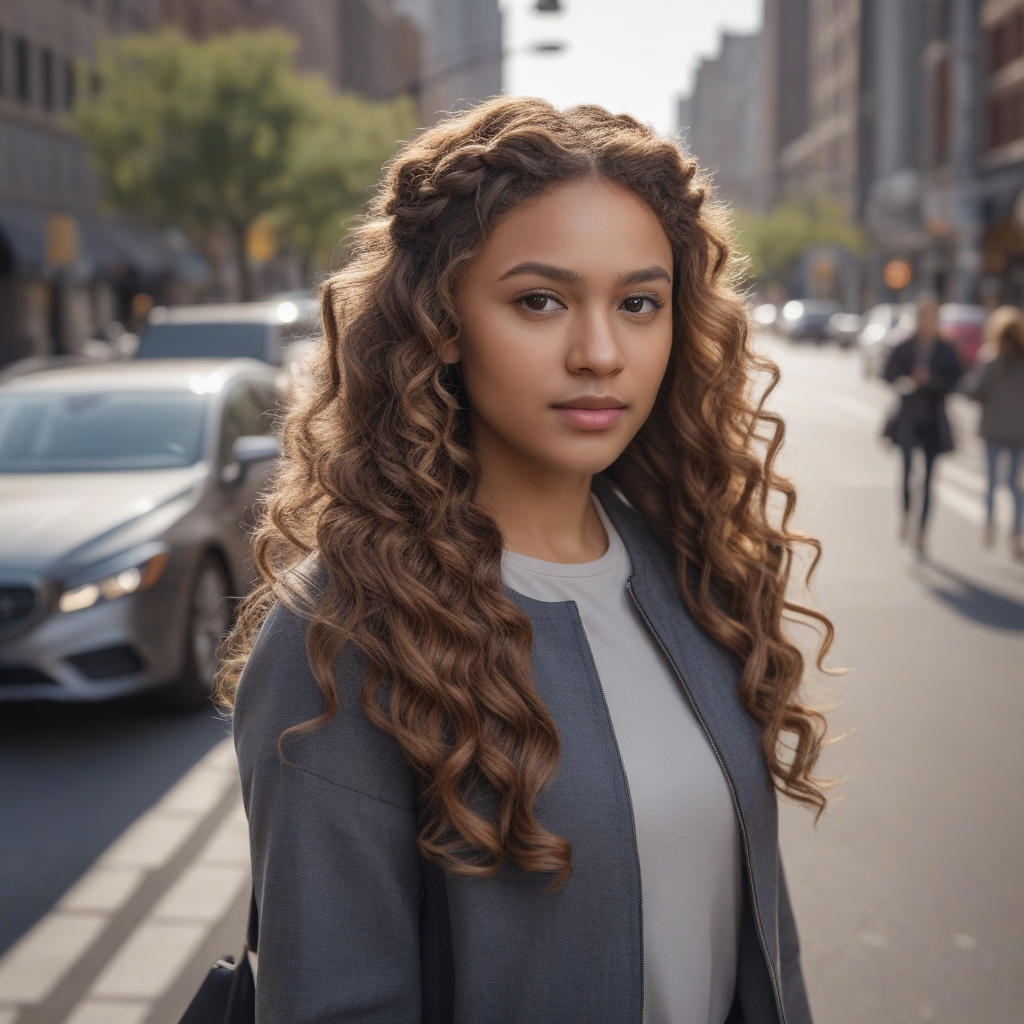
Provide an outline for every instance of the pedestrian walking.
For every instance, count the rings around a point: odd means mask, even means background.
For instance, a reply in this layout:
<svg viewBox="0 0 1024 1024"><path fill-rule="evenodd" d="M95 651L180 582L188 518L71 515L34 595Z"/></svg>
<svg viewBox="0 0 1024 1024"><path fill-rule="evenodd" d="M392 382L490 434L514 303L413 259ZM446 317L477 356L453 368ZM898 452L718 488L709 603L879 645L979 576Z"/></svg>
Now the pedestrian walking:
<svg viewBox="0 0 1024 1024"><path fill-rule="evenodd" d="M282 468L253 546L261 581L241 609L220 693L234 708L234 729L250 833L259 932L256 1019L267 1022L436 1022L723 1024L727 1020L810 1024L796 931L778 851L776 789L818 810L826 799L814 772L825 720L798 699L803 658L783 627L789 566L801 536L786 527L795 494L759 443L783 424L749 397L749 384L766 365L749 347L747 305L729 286L726 234L692 161L646 126L591 105L560 112L541 99L497 98L425 129L391 162L346 266L323 286L324 339L284 424ZM773 493L788 507L778 526Z"/></svg>
<svg viewBox="0 0 1024 1024"><path fill-rule="evenodd" d="M974 370L965 388L967 394L982 405L980 433L986 447L987 466L986 517L983 537L985 545L991 547L995 541L995 495L999 480L1000 462L1006 462L1006 479L1013 498L1013 519L1011 533L1011 550L1014 558L1023 559L1022 526L1024 519L1024 499L1020 478L1024 452L1024 312L1015 307L1003 306L992 312L985 333L991 336L995 351L992 358Z"/></svg>
<svg viewBox="0 0 1024 1024"><path fill-rule="evenodd" d="M914 545L919 557L924 556L926 530L931 504L931 484L936 457L954 448L944 397L954 388L963 372L954 347L938 336L938 298L934 293L924 292L917 298L917 327L914 335L897 346L890 355L884 373L885 379L894 385L900 396L898 407L887 423L884 433L902 450L903 460L901 540L909 539L911 526L913 451L920 450L923 457L923 474L920 497L920 514Z"/></svg>

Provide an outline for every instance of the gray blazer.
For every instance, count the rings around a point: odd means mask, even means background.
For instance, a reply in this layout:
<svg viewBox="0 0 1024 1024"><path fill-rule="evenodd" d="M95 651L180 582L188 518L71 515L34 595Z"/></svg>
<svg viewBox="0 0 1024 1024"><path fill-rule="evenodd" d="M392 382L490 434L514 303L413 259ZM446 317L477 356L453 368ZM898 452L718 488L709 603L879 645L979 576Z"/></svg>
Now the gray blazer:
<svg viewBox="0 0 1024 1024"><path fill-rule="evenodd" d="M1001 355L973 371L966 387L967 394L982 404L980 431L982 438L989 442L1014 448L1024 448L1024 358L1014 358Z"/></svg>
<svg viewBox="0 0 1024 1024"><path fill-rule="evenodd" d="M562 756L557 773L536 804L541 823L573 844L573 873L559 893L544 892L550 879L507 864L491 879L473 879L443 871L417 853L416 782L396 743L369 723L358 704L365 660L355 648L344 651L337 670L340 710L326 726L285 745L290 765L279 759L276 746L280 732L321 712L321 698L307 663L304 622L279 604L265 622L240 683L233 726L250 833L254 887L260 918L257 1021L267 1024L436 1024L640 1024L643 1016L643 928L640 872L627 784L596 671L573 603L543 603L512 594L532 620L534 683L560 729ZM737 696L738 665L697 626L682 602L671 557L632 508L598 480L598 495L629 550L634 570L628 586L644 620L662 646L718 758L733 797L742 843L747 885L732 1021L748 1024L811 1024L801 971L797 935L778 855L776 798L761 750L761 731Z"/></svg>

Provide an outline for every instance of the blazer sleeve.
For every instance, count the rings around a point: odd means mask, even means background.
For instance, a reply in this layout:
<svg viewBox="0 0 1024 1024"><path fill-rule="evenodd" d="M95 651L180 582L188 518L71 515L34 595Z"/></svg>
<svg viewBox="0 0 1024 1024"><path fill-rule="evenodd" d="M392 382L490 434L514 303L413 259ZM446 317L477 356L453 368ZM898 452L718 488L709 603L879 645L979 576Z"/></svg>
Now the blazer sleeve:
<svg viewBox="0 0 1024 1024"><path fill-rule="evenodd" d="M305 622L278 605L266 622L241 679L236 702L234 732L250 834L254 890L259 912L259 953L256 992L256 1024L420 1024L421 996L419 935L421 876L412 782L393 741L371 726L359 707L358 690L362 672L357 658L344 657L338 680L340 709L326 726L283 744L284 760L276 748L282 731L317 715L323 703L305 654Z"/></svg>
<svg viewBox="0 0 1024 1024"><path fill-rule="evenodd" d="M782 864L780 857L779 866L778 911L779 945L782 992L788 1024L812 1024L812 1017L801 965L799 939Z"/></svg>

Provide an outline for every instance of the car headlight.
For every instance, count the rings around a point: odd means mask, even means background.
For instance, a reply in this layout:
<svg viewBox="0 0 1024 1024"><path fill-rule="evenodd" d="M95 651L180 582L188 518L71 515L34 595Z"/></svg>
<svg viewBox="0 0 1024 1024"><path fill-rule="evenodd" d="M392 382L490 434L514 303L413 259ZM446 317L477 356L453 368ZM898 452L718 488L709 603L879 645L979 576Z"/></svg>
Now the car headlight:
<svg viewBox="0 0 1024 1024"><path fill-rule="evenodd" d="M91 607L101 599L112 600L154 585L161 577L166 567L170 553L166 551L160 551L138 563L105 576L96 581L65 590L61 595L58 604L60 612L70 612Z"/></svg>

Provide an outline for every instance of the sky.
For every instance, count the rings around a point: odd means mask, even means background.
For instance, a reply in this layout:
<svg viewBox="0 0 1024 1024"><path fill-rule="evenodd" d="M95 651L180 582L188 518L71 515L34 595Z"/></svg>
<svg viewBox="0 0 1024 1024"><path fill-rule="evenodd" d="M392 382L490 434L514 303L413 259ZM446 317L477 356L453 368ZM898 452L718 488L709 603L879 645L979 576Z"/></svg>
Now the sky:
<svg viewBox="0 0 1024 1024"><path fill-rule="evenodd" d="M539 14L534 9L534 0L500 0L504 21L504 91L511 95L537 95L561 107L583 102L595 102L615 112L627 112L665 132L676 129L676 98L690 92L694 74L701 58L717 54L720 31L754 32L761 25L763 0L560 0L564 14ZM529 53L532 44L561 41L566 47L561 53Z"/></svg>

